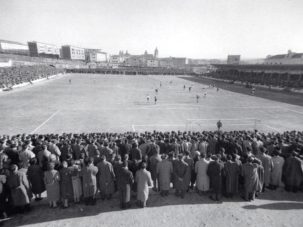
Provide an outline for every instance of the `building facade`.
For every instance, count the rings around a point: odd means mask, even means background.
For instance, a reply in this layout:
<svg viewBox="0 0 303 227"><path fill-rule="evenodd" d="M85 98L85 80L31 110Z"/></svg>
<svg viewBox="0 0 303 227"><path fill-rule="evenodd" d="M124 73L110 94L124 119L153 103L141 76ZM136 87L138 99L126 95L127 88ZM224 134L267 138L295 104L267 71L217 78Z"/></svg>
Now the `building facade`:
<svg viewBox="0 0 303 227"><path fill-rule="evenodd" d="M40 43L41 42L31 41L33 42L28 42L29 54L33 57L42 57L59 58L60 56L60 47L57 46L52 44Z"/></svg>
<svg viewBox="0 0 303 227"><path fill-rule="evenodd" d="M147 60L147 67L159 67L159 61L155 59L149 59L151 60Z"/></svg>
<svg viewBox="0 0 303 227"><path fill-rule="evenodd" d="M159 61L159 65L160 67L171 68L175 68L182 69L186 68L187 60L186 58L168 57L170 58L160 58Z"/></svg>
<svg viewBox="0 0 303 227"><path fill-rule="evenodd" d="M107 53L100 51L102 50L96 49L85 49L85 57L87 62L107 62Z"/></svg>
<svg viewBox="0 0 303 227"><path fill-rule="evenodd" d="M14 54L23 55L29 55L29 50L28 45L17 42L10 41L4 40L0 40L0 53Z"/></svg>
<svg viewBox="0 0 303 227"><path fill-rule="evenodd" d="M85 49L83 48L67 45L63 45L61 49L62 53L62 57L63 59L74 60L85 60Z"/></svg>
<svg viewBox="0 0 303 227"><path fill-rule="evenodd" d="M227 64L232 65L239 65L240 63L240 55L228 55L227 60Z"/></svg>
<svg viewBox="0 0 303 227"><path fill-rule="evenodd" d="M283 54L270 56L270 55L266 57L265 61L264 59L264 64L273 65L302 65L303 63L303 53L296 53L289 50L287 54Z"/></svg>

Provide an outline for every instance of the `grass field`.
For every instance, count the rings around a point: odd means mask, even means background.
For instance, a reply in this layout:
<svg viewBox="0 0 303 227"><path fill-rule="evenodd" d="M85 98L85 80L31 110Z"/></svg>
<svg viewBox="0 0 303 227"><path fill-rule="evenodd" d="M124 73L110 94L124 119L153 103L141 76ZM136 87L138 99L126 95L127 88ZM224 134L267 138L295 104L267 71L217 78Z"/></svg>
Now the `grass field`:
<svg viewBox="0 0 303 227"><path fill-rule="evenodd" d="M169 131L174 130L215 130L217 120L221 119L224 130L240 130L256 128L261 131L303 130L303 107L270 100L220 89L220 91L202 84L177 77L169 76L134 76L112 75L82 74L69 74L35 84L6 93L0 93L0 120L1 124L0 134L38 133L101 132L106 131L115 132L157 130ZM158 103L154 104L153 98L155 94L154 88L159 88ZM183 85L192 86L192 91L183 90ZM196 103L196 94L200 95L199 103ZM151 99L149 104L146 100L147 94ZM68 80L73 79L70 85ZM203 98L205 91L207 96Z"/></svg>

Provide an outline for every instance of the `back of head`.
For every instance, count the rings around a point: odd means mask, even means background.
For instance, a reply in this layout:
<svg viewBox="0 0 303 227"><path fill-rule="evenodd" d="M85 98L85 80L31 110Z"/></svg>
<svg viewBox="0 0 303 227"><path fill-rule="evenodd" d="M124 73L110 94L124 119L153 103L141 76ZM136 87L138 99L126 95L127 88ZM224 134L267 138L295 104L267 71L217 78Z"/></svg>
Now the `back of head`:
<svg viewBox="0 0 303 227"><path fill-rule="evenodd" d="M147 163L145 162L141 162L140 169L146 169L147 165Z"/></svg>
<svg viewBox="0 0 303 227"><path fill-rule="evenodd" d="M128 161L126 160L124 160L122 164L123 169L124 168L127 168L128 166Z"/></svg>

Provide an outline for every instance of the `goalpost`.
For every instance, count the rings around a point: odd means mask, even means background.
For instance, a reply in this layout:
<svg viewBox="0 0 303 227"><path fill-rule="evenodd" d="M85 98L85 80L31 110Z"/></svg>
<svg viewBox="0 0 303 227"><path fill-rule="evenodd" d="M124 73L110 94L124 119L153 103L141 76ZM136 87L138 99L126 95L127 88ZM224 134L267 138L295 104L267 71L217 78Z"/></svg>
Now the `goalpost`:
<svg viewBox="0 0 303 227"><path fill-rule="evenodd" d="M220 119L222 126L221 130L225 131L242 130L260 130L262 123L260 119L252 118L237 118L221 119L217 118L219 119L188 119L187 118L185 127L187 131L213 131L217 130L217 123Z"/></svg>

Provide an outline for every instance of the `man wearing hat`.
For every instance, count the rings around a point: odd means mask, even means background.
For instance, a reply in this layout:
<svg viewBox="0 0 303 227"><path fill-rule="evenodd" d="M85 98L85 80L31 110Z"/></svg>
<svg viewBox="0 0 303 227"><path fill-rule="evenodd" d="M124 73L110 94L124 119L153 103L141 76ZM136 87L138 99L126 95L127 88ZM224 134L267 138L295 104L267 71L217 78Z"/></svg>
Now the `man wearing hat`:
<svg viewBox="0 0 303 227"><path fill-rule="evenodd" d="M114 194L115 187L114 189L114 184L115 176L112 164L106 160L106 156L103 154L100 159L101 160L97 165L98 169L97 180L101 196L101 199L106 199L104 198L111 199L113 192Z"/></svg>
<svg viewBox="0 0 303 227"><path fill-rule="evenodd" d="M157 174L159 181L159 187L161 196L168 196L170 187L170 183L173 171L173 167L172 162L171 162L166 158L168 157L167 154L162 154L161 157L162 160L158 163L157 168Z"/></svg>
<svg viewBox="0 0 303 227"><path fill-rule="evenodd" d="M260 147L259 150L260 150L260 154L257 156L260 160L264 169L264 183L262 191L264 192L265 191L265 187L269 187L270 182L270 178L273 167L273 162L271 156L267 155L266 153L266 149L264 147Z"/></svg>
<svg viewBox="0 0 303 227"><path fill-rule="evenodd" d="M244 198L246 201L250 201L255 199L255 196L258 185L259 180L258 171L258 164L254 163L253 162L254 158L250 156L247 158L247 162L242 165L242 175L244 179Z"/></svg>
<svg viewBox="0 0 303 227"><path fill-rule="evenodd" d="M273 168L271 174L270 181L270 185L271 189L275 190L276 189L280 186L281 186L282 182L282 176L283 166L285 162L284 158L280 156L281 151L276 147L274 150L272 155L273 155L272 159L273 163Z"/></svg>
<svg viewBox="0 0 303 227"><path fill-rule="evenodd" d="M285 189L288 191L297 192L301 183L302 183L303 178L302 161L297 157L298 155L298 153L294 151L293 150L289 158L286 160L285 165L284 171L285 181Z"/></svg>
<svg viewBox="0 0 303 227"><path fill-rule="evenodd" d="M209 175L210 182L210 186L213 191L213 193L214 195L210 197L211 199L216 201L220 201L221 197L222 189L222 179L223 167L224 167L220 160L219 155L213 155L211 158L213 161L210 162L208 166L207 173L208 177Z"/></svg>
<svg viewBox="0 0 303 227"><path fill-rule="evenodd" d="M179 197L184 198L186 190L188 189L187 181L185 180L188 169L189 168L187 163L185 162L182 154L179 154L178 156L178 160L174 161L173 169L174 181L174 186L176 191L175 194L177 196L181 196Z"/></svg>
<svg viewBox="0 0 303 227"><path fill-rule="evenodd" d="M130 207L131 187L131 186L134 182L134 180L132 172L129 170L128 169L128 163L125 159L120 169L119 168L119 173L117 176L117 186L118 190L120 193L120 205L121 209L126 209Z"/></svg>

